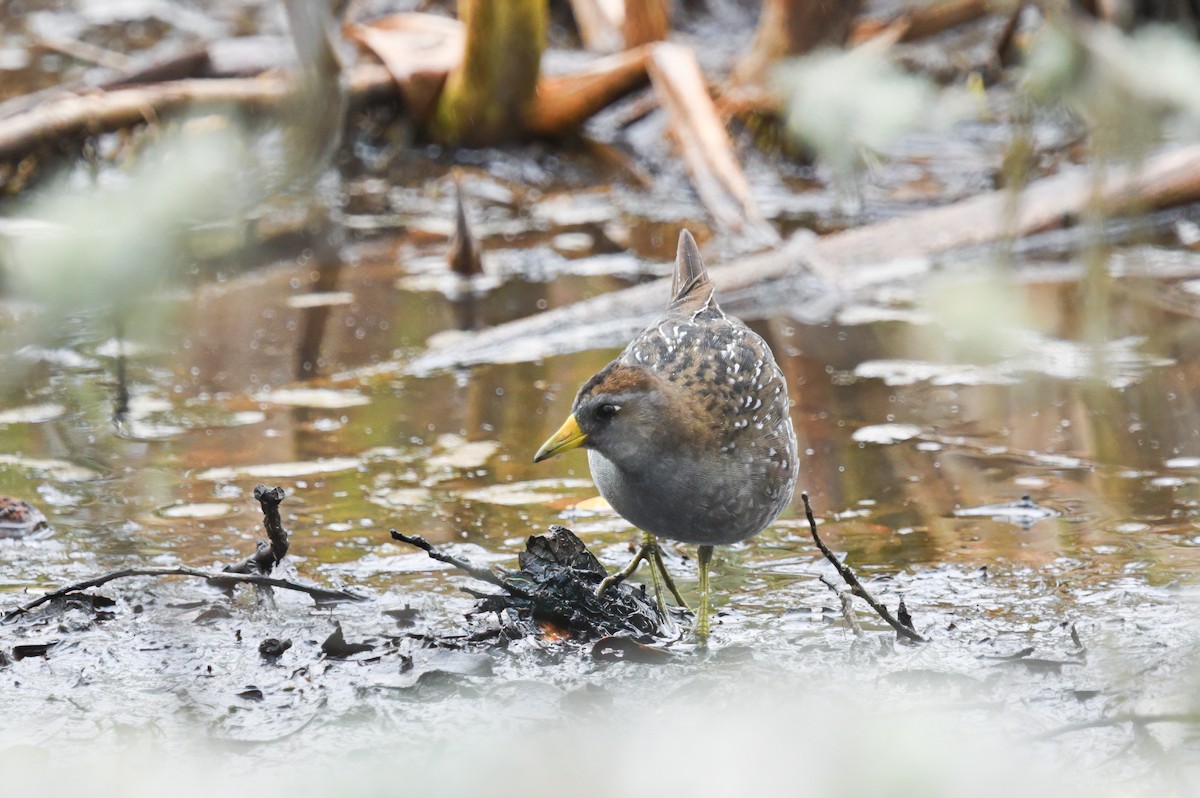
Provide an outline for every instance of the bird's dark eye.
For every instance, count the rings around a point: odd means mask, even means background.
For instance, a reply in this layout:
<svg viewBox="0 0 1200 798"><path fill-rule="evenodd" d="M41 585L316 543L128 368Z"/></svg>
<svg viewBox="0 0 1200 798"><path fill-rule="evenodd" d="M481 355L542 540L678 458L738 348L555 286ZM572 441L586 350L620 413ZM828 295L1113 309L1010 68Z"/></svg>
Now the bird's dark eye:
<svg viewBox="0 0 1200 798"><path fill-rule="evenodd" d="M620 408L617 404L605 403L596 408L595 414L598 419L603 420L611 420L618 412Z"/></svg>

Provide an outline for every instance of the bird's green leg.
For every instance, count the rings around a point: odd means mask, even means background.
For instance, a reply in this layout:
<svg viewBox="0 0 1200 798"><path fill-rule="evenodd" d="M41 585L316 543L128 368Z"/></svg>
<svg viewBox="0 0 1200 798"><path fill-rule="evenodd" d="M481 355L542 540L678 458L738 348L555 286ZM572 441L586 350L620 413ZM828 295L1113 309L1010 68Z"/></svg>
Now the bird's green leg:
<svg viewBox="0 0 1200 798"><path fill-rule="evenodd" d="M696 618L694 632L699 641L706 641L710 632L710 617L709 568L713 553L713 545L700 545L698 549L698 560L700 603Z"/></svg>
<svg viewBox="0 0 1200 798"><path fill-rule="evenodd" d="M643 531L642 542L642 549L646 552L645 559L650 568L651 577L657 606L663 615L667 615L667 607L663 587L664 579L669 579L665 572L665 568L660 568L661 558L661 550L656 538L653 534Z"/></svg>
<svg viewBox="0 0 1200 798"><path fill-rule="evenodd" d="M656 541L653 550L653 563L654 569L660 572L664 583L679 606L683 607L686 610L690 611L690 608L682 596L666 568L662 554L661 546Z"/></svg>
<svg viewBox="0 0 1200 798"><path fill-rule="evenodd" d="M609 575L603 579L597 588L596 595L600 596L610 588L622 582L636 571L642 560L650 558L653 546L646 543L647 533L643 533L643 543L629 563L620 570ZM649 536L652 543L654 542L653 536Z"/></svg>

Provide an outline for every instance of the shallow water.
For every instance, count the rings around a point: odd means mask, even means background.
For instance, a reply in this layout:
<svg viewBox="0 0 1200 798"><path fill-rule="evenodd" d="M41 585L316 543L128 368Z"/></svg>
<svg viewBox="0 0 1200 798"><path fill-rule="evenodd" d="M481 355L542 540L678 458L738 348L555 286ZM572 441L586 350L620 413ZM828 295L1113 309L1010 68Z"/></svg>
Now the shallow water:
<svg viewBox="0 0 1200 798"><path fill-rule="evenodd" d="M353 754L370 775L394 760L419 770L421 783L476 792L484 777L419 769L431 751L444 763L497 762L521 739L550 751L577 741L586 752L559 767L636 760L621 785L659 775L634 755L644 745L678 761L694 755L694 731L719 718L735 752L765 761L758 784L782 781L791 740L850 749L886 733L935 739L951 753L908 751L897 757L953 793L945 761L1028 763L1098 773L1115 795L1188 791L1196 782L1194 724L1109 725L1030 744L1029 736L1111 715L1194 712L1200 456L1197 253L1188 247L1188 211L1105 253L1121 279L1077 282L1078 253L1021 252L1004 278L973 262L943 263L938 274L832 302L825 317L800 298L742 297L748 322L769 341L788 378L803 459L799 486L811 496L824 538L891 608L902 597L928 645L903 645L860 603L856 637L822 578L837 579L815 548L797 505L753 541L719 551L714 578L720 616L708 651L676 641L669 663L601 662L586 645L546 637L499 648L466 640L492 620L469 617L471 580L389 539L389 527L419 534L474 561L509 568L529 535L564 523L612 568L629 556L635 533L598 501L581 452L534 466L531 455L567 414L575 389L616 353L592 350L420 376L407 368L432 338L515 319L667 273L680 227L694 229L713 263L734 257L745 244L713 233L652 119L622 142L656 170L647 189L590 149L466 153L459 161L490 274L469 297L444 271L452 159L434 148L397 154L360 141L341 163L341 193L331 222L304 251L195 260L183 279L132 302L121 335L106 312L59 314L9 298L0 299L0 494L35 502L51 526L25 536L0 530L0 611L62 584L129 566L239 562L262 535L254 485L282 485L295 577L367 594L366 603L317 609L305 596L238 591L231 597L194 580L120 580L95 591L117 602L42 610L0 630L0 753L107 741L176 753L200 745L249 755L233 768L300 759L333 765ZM1001 124L970 123L933 139L914 137L865 185L862 217L851 221L807 169L776 170L763 156L746 155L762 210L784 233L802 224L824 231L968 194L983 186L1007 139ZM320 652L335 623L373 649L339 661ZM679 546L666 554L687 595L695 595L694 552ZM127 409L116 424L118 354L126 354ZM293 641L277 663L257 653L267 637ZM668 744L638 727L652 720L675 732ZM796 761L828 776L826 760L808 751ZM979 753L959 737L964 729L992 740ZM995 782L1021 793L1016 766ZM44 655L20 647L54 643Z"/></svg>

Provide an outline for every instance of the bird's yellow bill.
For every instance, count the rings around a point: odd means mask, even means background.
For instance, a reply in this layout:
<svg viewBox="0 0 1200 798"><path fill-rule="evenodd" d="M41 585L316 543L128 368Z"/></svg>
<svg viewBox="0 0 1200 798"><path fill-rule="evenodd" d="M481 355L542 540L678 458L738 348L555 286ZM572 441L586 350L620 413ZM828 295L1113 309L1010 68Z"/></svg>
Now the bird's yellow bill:
<svg viewBox="0 0 1200 798"><path fill-rule="evenodd" d="M567 419L559 430L541 446L534 458L534 463L539 462L578 447L585 443L587 436L580 428L573 413Z"/></svg>

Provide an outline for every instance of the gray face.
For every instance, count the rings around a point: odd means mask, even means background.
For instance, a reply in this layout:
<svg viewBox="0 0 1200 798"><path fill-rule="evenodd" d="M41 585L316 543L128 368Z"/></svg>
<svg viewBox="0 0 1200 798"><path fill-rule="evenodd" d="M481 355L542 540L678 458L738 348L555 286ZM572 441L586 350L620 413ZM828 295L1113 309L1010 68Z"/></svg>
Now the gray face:
<svg viewBox="0 0 1200 798"><path fill-rule="evenodd" d="M596 451L623 468L639 470L649 461L655 459L663 442L662 418L666 403L658 390L633 390L616 393L603 392L578 397L574 411L576 421L587 436L585 447Z"/></svg>

